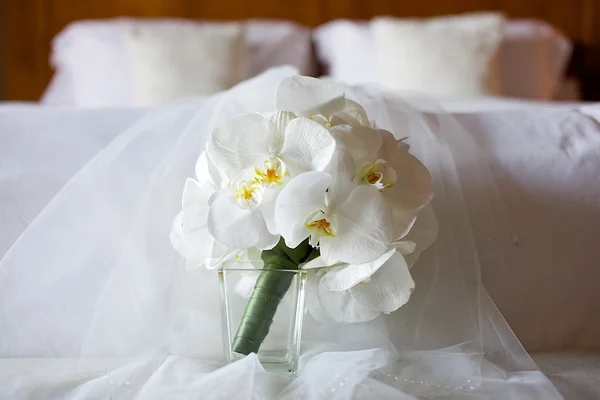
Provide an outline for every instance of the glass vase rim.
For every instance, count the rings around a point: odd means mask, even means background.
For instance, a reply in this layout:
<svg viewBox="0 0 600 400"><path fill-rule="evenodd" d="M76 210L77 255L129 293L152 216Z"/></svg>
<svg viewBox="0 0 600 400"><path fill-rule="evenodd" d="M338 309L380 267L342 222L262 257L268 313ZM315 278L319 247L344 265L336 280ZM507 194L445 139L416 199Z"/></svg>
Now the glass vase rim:
<svg viewBox="0 0 600 400"><path fill-rule="evenodd" d="M223 271L244 272L254 272L252 271L260 272L264 271L275 272L298 273L306 273L309 271L305 269L277 269L255 268L246 268L224 267L220 267L219 272Z"/></svg>

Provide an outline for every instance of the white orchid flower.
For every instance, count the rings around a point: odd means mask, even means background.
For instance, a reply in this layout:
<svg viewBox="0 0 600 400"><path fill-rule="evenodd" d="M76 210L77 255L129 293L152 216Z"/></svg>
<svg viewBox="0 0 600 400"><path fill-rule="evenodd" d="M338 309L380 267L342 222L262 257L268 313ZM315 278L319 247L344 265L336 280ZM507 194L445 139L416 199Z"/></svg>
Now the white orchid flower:
<svg viewBox="0 0 600 400"><path fill-rule="evenodd" d="M186 259L186 267L190 270L194 270L204 266L210 269L215 267L228 260L238 258L242 256L239 250L231 249L214 240L213 236L208 232L207 219L209 208L209 199L216 191L220 184L220 177L204 151L199 158L196 165L196 179L188 178L185 183L182 198L182 210L175 218L173 222L170 237L173 246L180 255Z"/></svg>
<svg viewBox="0 0 600 400"><path fill-rule="evenodd" d="M415 285L402 252L414 250L415 246L414 242L407 242L401 247L402 251L395 248L389 250L376 260L361 264L338 264L331 267L321 268L316 270L317 281L313 283L318 302L312 302L308 311L318 320L332 319L338 322L363 322L371 320L383 313L389 313L398 309L408 301ZM315 259L312 266L318 266L319 260ZM310 268L311 264L304 267Z"/></svg>
<svg viewBox="0 0 600 400"><path fill-rule="evenodd" d="M339 148L348 151L352 156L357 168L353 179L356 185L369 185L378 189L390 211L393 227L393 239L397 240L405 236L411 228L420 209L430 202L433 196L433 183L428 170L418 159L409 153L409 147L404 143L398 143L392 133L380 129L376 130L368 127L343 125L332 128L331 132L337 140Z"/></svg>
<svg viewBox="0 0 600 400"><path fill-rule="evenodd" d="M210 199L207 223L210 234L217 240L227 246L238 249L246 249L255 247L262 250L269 249L275 246L279 240L278 236L269 232L264 217L259 208L264 199L263 187L247 180L240 180L227 187L220 189Z"/></svg>
<svg viewBox="0 0 600 400"><path fill-rule="evenodd" d="M386 252L391 239L391 220L379 192L375 187L368 185L355 186L352 182L353 162L342 152L337 152L326 172L312 171L300 175L291 180L281 192L277 200L275 210L275 222L288 247L293 248L309 237L311 246L320 248L321 257L328 266L337 262L362 263L376 259Z"/></svg>
<svg viewBox="0 0 600 400"><path fill-rule="evenodd" d="M207 149L209 157L221 173L230 178L235 178L243 171L249 169L258 169L257 173L270 184L277 183L288 173L292 176L311 170L323 170L328 163L335 148L335 141L329 132L319 124L306 118L298 118L290 111L279 111L269 117L259 114L245 114L234 118L216 129L211 135L207 143Z"/></svg>
<svg viewBox="0 0 600 400"><path fill-rule="evenodd" d="M283 80L278 87L276 94L276 109L293 111L298 116L307 117L319 123L328 129L336 125L345 124L371 126L365 111L358 103L345 97L343 89L332 82L325 82L315 78L303 76L293 76Z"/></svg>
<svg viewBox="0 0 600 400"><path fill-rule="evenodd" d="M326 273L317 284L317 295L323 312L331 318L339 322L363 322L371 320L383 313L390 313L398 309L408 301L415 287L415 284L410 274L408 266L402 254L394 248L374 262L360 266L353 266L353 268L373 269L372 273L367 281L363 281L343 291L337 290L330 290L327 285L332 284L336 287L342 287L337 279L328 279Z"/></svg>
<svg viewBox="0 0 600 400"><path fill-rule="evenodd" d="M307 303L309 312L318 320L332 319L339 322L363 322L371 320L383 313L390 313L404 305L408 300L415 286L409 270L423 252L433 244L437 235L438 225L431 205L427 205L419 215L412 229L403 241L394 244L394 248L372 262L354 265L340 263L329 267L319 256L303 267L312 270L310 286L317 299Z"/></svg>
<svg viewBox="0 0 600 400"><path fill-rule="evenodd" d="M217 240L233 248L243 248L256 247L260 249L270 249L277 243L278 233L274 221L275 200L289 178L306 171L321 170L327 166L335 149L335 141L329 132L319 124L306 118L296 118L294 114L289 112L276 112L268 118L260 114L247 114L234 118L214 131L209 139L207 147L208 155L222 175L229 178L229 184L220 190L212 197L208 220L209 230Z"/></svg>

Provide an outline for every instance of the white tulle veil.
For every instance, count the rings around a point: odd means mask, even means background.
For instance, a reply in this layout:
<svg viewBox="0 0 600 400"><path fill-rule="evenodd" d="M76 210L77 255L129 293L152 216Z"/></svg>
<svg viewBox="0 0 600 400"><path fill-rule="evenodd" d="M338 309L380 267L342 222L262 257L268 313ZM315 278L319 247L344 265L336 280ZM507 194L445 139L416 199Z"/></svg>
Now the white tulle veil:
<svg viewBox="0 0 600 400"><path fill-rule="evenodd" d="M409 303L396 312L367 323L351 325L322 324L307 318L299 376L295 380L265 372L254 355L220 369L221 351L218 287L215 271L186 271L183 261L170 246L169 233L173 216L180 210L182 189L212 129L235 115L247 112L268 112L274 109L274 91L281 80L295 71L281 67L207 99L153 110L123 133L75 175L39 215L0 262L0 398L115 399L127 398L146 399L192 398L201 399L415 399L553 399L561 396L529 358L483 288L479 274L481 262L502 264L502 253L494 247L496 235L511 235L511 226L488 170L471 136L453 119L428 101L376 95L355 88L346 94L363 105L371 119L400 138L407 137L413 153L428 167L435 181L433 208L440 227L437 240L419 259L411 270L417 287ZM481 215L499 222L488 233L484 260L480 259L468 215Z"/></svg>

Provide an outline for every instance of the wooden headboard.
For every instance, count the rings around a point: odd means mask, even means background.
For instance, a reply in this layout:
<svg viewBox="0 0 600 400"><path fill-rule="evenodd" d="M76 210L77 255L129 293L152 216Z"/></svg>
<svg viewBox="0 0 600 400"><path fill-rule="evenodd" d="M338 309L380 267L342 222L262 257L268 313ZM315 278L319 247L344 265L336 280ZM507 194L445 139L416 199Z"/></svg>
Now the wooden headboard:
<svg viewBox="0 0 600 400"><path fill-rule="evenodd" d="M512 18L536 18L544 20L554 25L577 43L577 51L569 69L572 73L587 79L583 86L593 97L598 89L589 87L598 83L600 30L600 12L600 1L595 0L361 0L92 0L4 0L0 2L1 68L4 77L4 100L38 100L53 74L49 64L51 39L70 22L82 19L107 18L121 16L144 17L180 17L194 19L235 20L250 18L267 18L291 20L309 26L315 26L336 18L368 19L376 15L409 16L420 17L486 10L500 10Z"/></svg>

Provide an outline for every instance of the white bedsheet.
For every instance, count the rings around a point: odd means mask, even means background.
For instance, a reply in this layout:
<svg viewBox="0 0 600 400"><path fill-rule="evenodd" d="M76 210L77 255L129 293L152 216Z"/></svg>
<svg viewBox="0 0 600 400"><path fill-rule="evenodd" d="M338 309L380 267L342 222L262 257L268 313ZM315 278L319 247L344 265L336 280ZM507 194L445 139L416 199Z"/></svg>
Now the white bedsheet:
<svg viewBox="0 0 600 400"><path fill-rule="evenodd" d="M590 372L588 379L580 384L571 381L557 366L573 359L552 351L563 348L600 348L600 269L600 251L597 245L597 223L600 219L600 176L600 125L597 120L582 114L600 116L600 105L567 104L559 106L518 102L494 103L492 111L484 114L472 113L474 105L484 106L481 102L457 102L442 105L461 114L456 117L475 137L488 157L518 236L506 238L501 263L490 259L499 255L486 253L486 232L496 221L479 220L475 214L470 216L482 258L482 278L490 294L519 338L529 350L545 350L551 352L534 357L563 393L574 393L566 398L583 399L590 393L600 393L600 384L594 374L598 369L598 356L587 352L576 360L592 360L571 365ZM9 104L0 106L0 259L47 203L78 170L114 138L148 110L140 109L80 109Z"/></svg>
<svg viewBox="0 0 600 400"><path fill-rule="evenodd" d="M451 98L438 100L442 107L447 111L453 113L468 113L477 112L500 111L529 109L527 110L550 108L554 109L559 108L576 109L582 106L582 102L570 102L566 101L562 102L532 101L523 100L504 97L485 97L476 99L467 99Z"/></svg>
<svg viewBox="0 0 600 400"><path fill-rule="evenodd" d="M532 357L542 372L544 372L559 391L568 400L585 400L598 399L600 396L600 352L556 351L558 352L532 353Z"/></svg>
<svg viewBox="0 0 600 400"><path fill-rule="evenodd" d="M600 183L596 168L600 168L600 129L596 120L583 116L575 105L556 107L528 107L510 110L500 109L487 113L463 113L455 115L476 138L489 158L507 207L516 234L506 238L501 245L504 250L501 262L497 260L498 255L487 253L487 231L498 222L481 220L475 214L472 220L483 262L482 278L493 299L519 338L529 350L600 347L600 273L600 251L597 247L597 224L592 222L600 220ZM5 105L0 108L0 258L7 251L27 226L73 174L129 125L144 113L145 109L85 109L40 107L29 105ZM600 106L586 105L582 110L589 114L600 115Z"/></svg>
<svg viewBox="0 0 600 400"><path fill-rule="evenodd" d="M508 212L507 221L486 221L472 213L471 222L478 245L482 267L482 279L490 295L525 347L530 350L544 350L562 348L600 348L600 250L597 245L597 222L600 218L600 126L597 120L582 114L600 110L597 105L584 109L570 109L565 107L491 112L483 114L461 114L456 117L475 137L489 161L498 187ZM499 243L493 243L486 233L495 226L509 223L512 229L500 243L502 249L499 255L489 250ZM476 197L477 191L474 187L472 197Z"/></svg>
<svg viewBox="0 0 600 400"><path fill-rule="evenodd" d="M484 96L482 97L440 97L435 99L436 103L447 112L454 113L464 113L513 110L523 109L556 108L566 108L573 109L583 107L589 103L571 100L576 97L565 97L566 100L561 101L530 100L499 96ZM378 97L382 91L386 90L375 83L356 85L374 96ZM413 97L416 99L430 97L417 92L401 92L387 91L386 96L393 96L397 95ZM323 76L319 79L335 82L329 76Z"/></svg>

